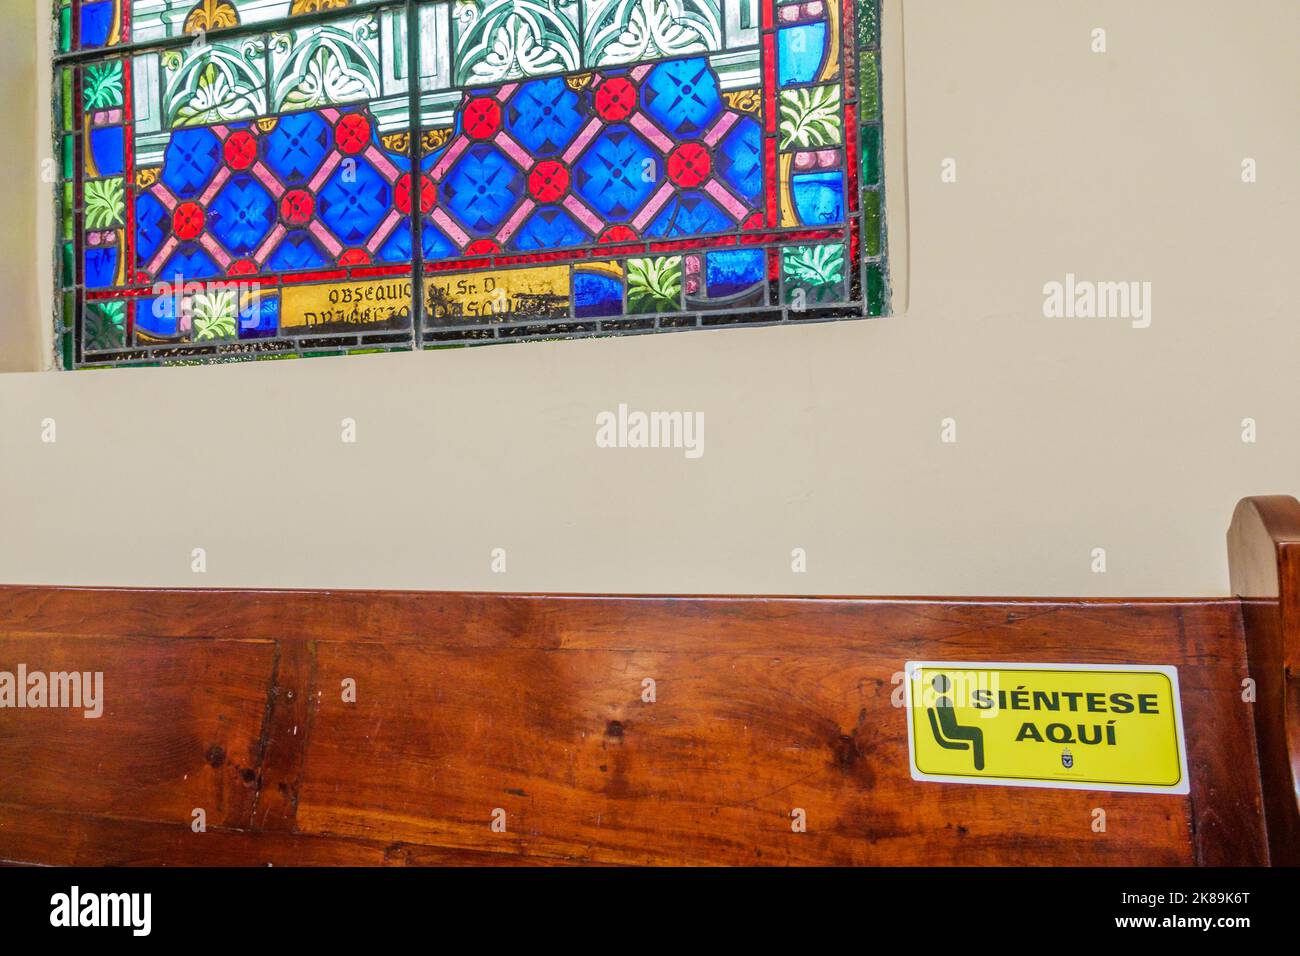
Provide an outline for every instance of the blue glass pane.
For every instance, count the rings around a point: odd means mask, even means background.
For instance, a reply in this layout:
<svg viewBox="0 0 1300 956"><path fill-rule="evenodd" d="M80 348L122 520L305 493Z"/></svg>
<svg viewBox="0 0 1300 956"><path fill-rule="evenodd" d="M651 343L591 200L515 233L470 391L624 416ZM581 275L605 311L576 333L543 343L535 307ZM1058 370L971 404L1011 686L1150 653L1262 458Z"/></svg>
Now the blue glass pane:
<svg viewBox="0 0 1300 956"><path fill-rule="evenodd" d="M161 203L149 193L142 193L135 199L136 231L136 247L137 265L142 269L153 257L163 240L170 233L171 216Z"/></svg>
<svg viewBox="0 0 1300 956"><path fill-rule="evenodd" d="M122 174L124 168L124 131L121 126L91 129L89 136L89 148L98 176L110 176Z"/></svg>
<svg viewBox="0 0 1300 956"><path fill-rule="evenodd" d="M671 199L646 231L647 236L680 237L721 231L734 227L734 223L708 196L696 191L687 191Z"/></svg>
<svg viewBox="0 0 1300 956"><path fill-rule="evenodd" d="M708 128L721 112L722 104L716 79L703 57L658 64L650 73L643 87L646 112L673 137L685 139L696 137Z"/></svg>
<svg viewBox="0 0 1300 956"><path fill-rule="evenodd" d="M827 27L825 21L784 28L778 31L778 59L780 84L810 83L817 79L824 56Z"/></svg>
<svg viewBox="0 0 1300 956"><path fill-rule="evenodd" d="M589 241L590 236L562 207L546 206L533 213L514 238L513 245L520 250L554 248Z"/></svg>
<svg viewBox="0 0 1300 956"><path fill-rule="evenodd" d="M708 253L706 257L706 280L709 297L723 297L735 294L763 281L765 277L765 253L761 250L727 250Z"/></svg>
<svg viewBox="0 0 1300 956"><path fill-rule="evenodd" d="M641 136L626 125L616 124L606 128L577 161L574 182L577 193L609 221L622 221L630 218L655 189L664 173L662 161Z"/></svg>
<svg viewBox="0 0 1300 956"><path fill-rule="evenodd" d="M470 147L458 158L442 186L442 200L468 230L483 235L492 234L514 208L516 201L523 191L523 177L518 167L493 145L482 143Z"/></svg>
<svg viewBox="0 0 1300 956"><path fill-rule="evenodd" d="M838 171L798 174L791 177L791 189L795 206L801 222L808 225L822 225L842 222L844 218L844 195L843 174Z"/></svg>
<svg viewBox="0 0 1300 956"><path fill-rule="evenodd" d="M341 163L320 192L318 207L321 219L344 243L355 245L364 242L388 213L393 204L393 187L364 159L348 163Z"/></svg>
<svg viewBox="0 0 1300 956"><path fill-rule="evenodd" d="M738 122L723 139L715 156L719 172L723 179L742 196L749 199L756 199L761 196L763 185L762 138L759 123L746 116Z"/></svg>
<svg viewBox="0 0 1300 956"><path fill-rule="evenodd" d="M177 282L206 278L219 274L221 270L202 247L192 241L181 244L177 250L169 259L159 275L160 281Z"/></svg>
<svg viewBox="0 0 1300 956"><path fill-rule="evenodd" d="M161 180L179 199L189 199L198 195L211 179L222 159L222 147L220 141L210 130L203 128L173 130L164 157Z"/></svg>
<svg viewBox="0 0 1300 956"><path fill-rule="evenodd" d="M573 291L575 315L580 318L615 316L622 314L622 283L612 275L575 271L573 279Z"/></svg>
<svg viewBox="0 0 1300 956"><path fill-rule="evenodd" d="M84 3L80 10L80 44L82 48L103 46L107 41L113 25L114 3L110 0L103 2Z"/></svg>
<svg viewBox="0 0 1300 956"><path fill-rule="evenodd" d="M135 326L138 335L159 339L171 339L177 337L179 333L175 298L170 296L138 300L135 309Z"/></svg>
<svg viewBox="0 0 1300 956"><path fill-rule="evenodd" d="M532 155L539 157L553 156L563 151L582 127L587 117L579 108L579 98L560 77L526 82L513 96L506 111L506 128Z"/></svg>
<svg viewBox="0 0 1300 956"><path fill-rule="evenodd" d="M273 131L264 138L264 152L267 165L288 185L297 185L305 182L315 173L332 145L332 131L328 123L316 113L299 113L280 116Z"/></svg>
<svg viewBox="0 0 1300 956"><path fill-rule="evenodd" d="M407 261L412 259L411 229L409 219L401 222L381 247L378 254L379 260L388 262ZM437 226L427 219L423 222L421 234L424 259L430 261L455 255L457 250L448 237Z"/></svg>
<svg viewBox="0 0 1300 956"><path fill-rule="evenodd" d="M226 249L236 256L244 256L254 251L269 233L276 221L276 205L274 199L258 181L247 175L235 175L224 185L210 204L206 220L209 228Z"/></svg>
<svg viewBox="0 0 1300 956"><path fill-rule="evenodd" d="M239 328L238 335L240 339L253 339L274 336L278 330L280 300L278 295L265 295L252 298L243 305L239 313Z"/></svg>
<svg viewBox="0 0 1300 956"><path fill-rule="evenodd" d="M119 251L115 246L93 248L89 247L85 248L84 261L85 287L90 288L100 288L112 286L116 272Z"/></svg>
<svg viewBox="0 0 1300 956"><path fill-rule="evenodd" d="M295 231L287 234L267 261L267 266L273 270L290 270L320 267L329 261L327 257L317 245L309 233L302 231Z"/></svg>

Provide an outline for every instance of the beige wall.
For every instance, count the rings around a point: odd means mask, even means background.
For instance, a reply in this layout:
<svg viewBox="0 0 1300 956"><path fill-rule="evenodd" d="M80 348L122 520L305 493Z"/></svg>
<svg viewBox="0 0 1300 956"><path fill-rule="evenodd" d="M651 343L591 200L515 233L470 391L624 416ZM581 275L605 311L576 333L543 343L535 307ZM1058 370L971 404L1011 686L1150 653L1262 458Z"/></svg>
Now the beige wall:
<svg viewBox="0 0 1300 956"><path fill-rule="evenodd" d="M1227 592L1223 534L1237 496L1300 491L1300 323L1288 277L1296 271L1300 3L1254 0L1228 12L1218 1L908 0L905 19L906 173L910 297L905 318L782 329L738 330L221 367L0 375L0 581L90 584L387 587L597 591L776 592L881 594L1206 595ZM3 318L3 362L29 366L34 272L13 262L30 251L36 192L6 174L0 193L3 255L3 301L21 306ZM693 462L672 451L600 450L593 444L595 414L623 402L635 408L703 410L706 454ZM1070 272L1087 279L1151 281L1152 324L1042 317L1042 285ZM23 37L1 39L5 129L30 123L38 99ZM901 134L890 139L891 215L901 220L904 150ZM507 548L508 574L489 573L491 548ZM1106 28L1109 53L1089 52L1090 29ZM791 548L808 549L808 573L790 573ZM339 420L358 420L358 444L340 442ZM208 573L190 573L191 548L207 549ZM940 443L940 419L956 418L958 442ZM1090 572L1092 548L1107 548L1108 573ZM1258 160L1259 182L1241 183L1242 158ZM943 158L957 159L958 182L940 183ZM1257 419L1258 443L1241 442L1240 421ZM40 443L42 419L57 420L58 442Z"/></svg>
<svg viewBox="0 0 1300 956"><path fill-rule="evenodd" d="M38 115L38 94L49 104L48 81L38 83L38 51L47 51L50 38L45 6L38 0L7 0L0 9L4 25L0 30L0 129L4 144L0 175L0 373L43 367L47 362L45 352L50 343L46 322L36 319L43 300L47 307L52 295L51 254L39 246L52 244L52 185L42 181L42 172L48 178L56 171L40 162L50 156L48 115ZM43 284L36 280L37 259L44 263Z"/></svg>

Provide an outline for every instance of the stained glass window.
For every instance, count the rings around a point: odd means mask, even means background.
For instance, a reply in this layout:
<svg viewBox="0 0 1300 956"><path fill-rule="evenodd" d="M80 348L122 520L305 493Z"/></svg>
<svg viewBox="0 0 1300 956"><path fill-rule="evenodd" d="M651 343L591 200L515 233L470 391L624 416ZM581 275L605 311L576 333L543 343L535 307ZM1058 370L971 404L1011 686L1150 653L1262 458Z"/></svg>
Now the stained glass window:
<svg viewBox="0 0 1300 956"><path fill-rule="evenodd" d="M880 102L878 0L154 0L57 0L56 121L62 160L59 237L60 337L63 367L235 360L747 324L785 323L881 315L887 304Z"/></svg>

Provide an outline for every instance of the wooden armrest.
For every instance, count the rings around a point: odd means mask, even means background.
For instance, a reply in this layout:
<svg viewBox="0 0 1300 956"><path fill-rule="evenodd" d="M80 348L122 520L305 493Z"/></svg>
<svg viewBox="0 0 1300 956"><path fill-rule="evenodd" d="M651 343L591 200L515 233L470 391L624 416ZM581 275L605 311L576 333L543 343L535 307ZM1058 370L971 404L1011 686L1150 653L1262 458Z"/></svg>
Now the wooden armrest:
<svg viewBox="0 0 1300 956"><path fill-rule="evenodd" d="M1289 496L1261 496L1242 499L1237 506L1227 535L1231 586L1242 602L1242 616L1251 676L1255 683L1256 700L1253 705L1258 745L1263 800L1271 859L1274 864L1300 865L1300 502Z"/></svg>

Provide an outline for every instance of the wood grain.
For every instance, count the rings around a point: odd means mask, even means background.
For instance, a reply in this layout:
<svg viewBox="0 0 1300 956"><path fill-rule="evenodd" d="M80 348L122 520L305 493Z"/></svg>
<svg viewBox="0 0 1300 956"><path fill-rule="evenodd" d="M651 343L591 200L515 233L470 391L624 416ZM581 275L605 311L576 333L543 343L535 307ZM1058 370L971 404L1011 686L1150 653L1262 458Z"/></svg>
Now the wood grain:
<svg viewBox="0 0 1300 956"><path fill-rule="evenodd" d="M253 802L261 733L274 648L272 642L181 642L153 639L36 638L0 636L0 668L13 672L21 662L30 670L103 672L104 704L102 717L86 719L81 709L0 709L0 803L190 824L195 809L203 809L208 825L247 825Z"/></svg>
<svg viewBox="0 0 1300 956"><path fill-rule="evenodd" d="M31 863L58 866L529 866L557 863L526 857L350 839L333 839L280 832L214 827L197 834L186 824L152 822L0 804L0 864Z"/></svg>
<svg viewBox="0 0 1300 956"><path fill-rule="evenodd" d="M1231 582L1235 594L1240 595L1251 677L1255 680L1257 700L1254 710L1268 839L1273 863L1300 866L1300 502L1290 496L1266 496L1244 499L1236 508L1228 535Z"/></svg>
<svg viewBox="0 0 1300 956"><path fill-rule="evenodd" d="M253 810L253 825L257 828L275 830L293 830L298 797L298 784L304 751L302 744L310 730L313 713L310 701L315 669L315 646L312 642L290 640L278 642L266 714L260 745L261 759Z"/></svg>
<svg viewBox="0 0 1300 956"><path fill-rule="evenodd" d="M57 712L0 712L0 859L31 862L337 862L767 864L1136 864L1259 863L1267 860L1251 712L1239 697L1246 666L1239 602L564 596L395 592L255 592L0 588L0 666L88 667L93 660L130 681L108 683L112 712L97 722ZM894 704L895 681L907 659L1173 664L1179 667L1193 784L1190 797L919 783L908 774L904 711ZM187 813L204 800L217 809L205 834L190 831ZM791 832L793 809L807 812L807 833ZM343 678L357 681L356 703L341 699ZM1097 807L1107 810L1106 833L1090 829ZM506 812L506 832L490 829L497 808ZM655 702L642 700L644 679L655 680Z"/></svg>

